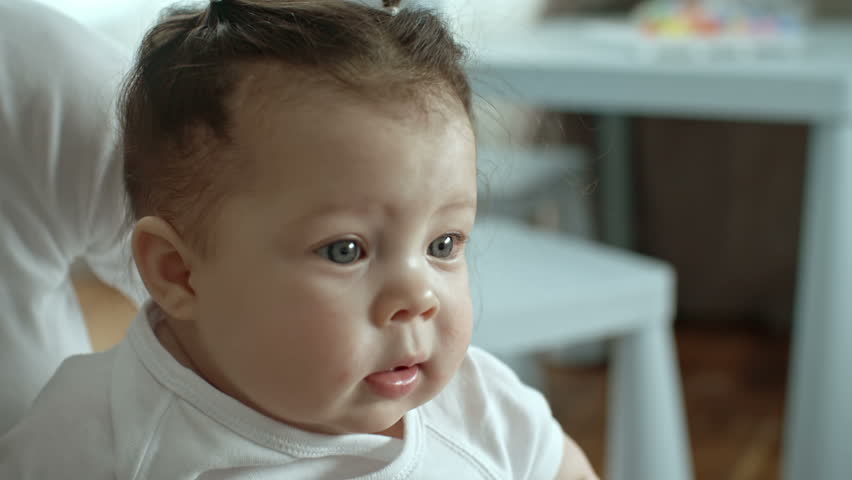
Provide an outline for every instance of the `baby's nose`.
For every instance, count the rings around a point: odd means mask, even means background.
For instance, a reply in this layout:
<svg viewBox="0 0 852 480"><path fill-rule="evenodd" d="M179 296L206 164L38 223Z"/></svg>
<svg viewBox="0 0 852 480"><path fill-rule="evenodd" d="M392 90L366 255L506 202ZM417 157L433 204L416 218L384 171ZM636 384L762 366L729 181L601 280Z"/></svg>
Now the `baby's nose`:
<svg viewBox="0 0 852 480"><path fill-rule="evenodd" d="M436 316L440 308L440 302L433 287L428 273L424 267L414 264L409 264L399 274L388 280L376 301L374 314L377 322L382 325L394 322L409 321L418 319L431 320Z"/></svg>

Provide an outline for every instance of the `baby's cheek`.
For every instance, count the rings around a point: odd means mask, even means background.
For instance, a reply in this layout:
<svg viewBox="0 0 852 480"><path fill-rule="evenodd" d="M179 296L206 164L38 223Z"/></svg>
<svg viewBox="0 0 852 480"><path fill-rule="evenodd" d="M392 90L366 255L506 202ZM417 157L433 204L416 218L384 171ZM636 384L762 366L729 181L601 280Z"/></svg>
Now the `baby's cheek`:
<svg viewBox="0 0 852 480"><path fill-rule="evenodd" d="M363 349L369 345L364 338L365 326L359 325L360 319L347 310L332 308L328 304L312 309L299 317L301 323L298 328L300 335L299 341L302 345L302 350L320 365L327 366L335 370L334 376L344 378L351 375L363 361Z"/></svg>
<svg viewBox="0 0 852 480"><path fill-rule="evenodd" d="M451 377L463 360L466 352L471 340L472 332L472 326L470 321L459 317L455 317L450 319L442 324L439 329L439 336L440 350L445 373Z"/></svg>
<svg viewBox="0 0 852 480"><path fill-rule="evenodd" d="M472 329L471 322L461 321L451 321L445 323L440 330L441 342L446 345L466 347L470 341L472 333Z"/></svg>
<svg viewBox="0 0 852 480"><path fill-rule="evenodd" d="M362 377L353 365L355 364L351 362L336 363L336 376L334 374L335 384L340 387L344 387L362 378Z"/></svg>
<svg viewBox="0 0 852 480"><path fill-rule="evenodd" d="M460 362L464 355L471 341L473 328L472 311L471 303L462 299L446 312L446 316L439 327L440 340L448 354L452 354L455 359Z"/></svg>
<svg viewBox="0 0 852 480"><path fill-rule="evenodd" d="M473 320L472 303L469 296L462 296L455 299L447 308L442 320L440 329L442 334L447 340L465 344L469 343L472 334Z"/></svg>

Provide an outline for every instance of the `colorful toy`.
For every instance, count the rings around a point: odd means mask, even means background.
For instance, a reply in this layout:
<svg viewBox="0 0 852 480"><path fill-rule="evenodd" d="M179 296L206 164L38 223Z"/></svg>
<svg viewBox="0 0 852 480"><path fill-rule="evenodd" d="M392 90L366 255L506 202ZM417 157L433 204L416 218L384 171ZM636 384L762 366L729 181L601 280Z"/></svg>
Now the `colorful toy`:
<svg viewBox="0 0 852 480"><path fill-rule="evenodd" d="M650 36L675 38L690 37L703 37L707 38L722 36L755 37L791 36L800 33L803 25L802 8L796 8L796 2L785 1L761 2L742 0L647 0L638 6L634 13L634 17L642 32Z"/></svg>

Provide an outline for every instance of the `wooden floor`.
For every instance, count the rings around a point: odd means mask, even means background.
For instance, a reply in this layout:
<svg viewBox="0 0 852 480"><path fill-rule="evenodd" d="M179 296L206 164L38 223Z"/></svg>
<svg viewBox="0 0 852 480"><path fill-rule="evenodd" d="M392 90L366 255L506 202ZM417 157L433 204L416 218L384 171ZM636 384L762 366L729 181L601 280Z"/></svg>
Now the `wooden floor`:
<svg viewBox="0 0 852 480"><path fill-rule="evenodd" d="M784 396L786 385L788 339L764 332L702 326L678 328L676 333L684 390L696 480L751 480L778 479ZM606 367L561 367L549 365L547 375L554 413L565 429L586 451L599 474L603 475L604 441L604 423L606 396Z"/></svg>

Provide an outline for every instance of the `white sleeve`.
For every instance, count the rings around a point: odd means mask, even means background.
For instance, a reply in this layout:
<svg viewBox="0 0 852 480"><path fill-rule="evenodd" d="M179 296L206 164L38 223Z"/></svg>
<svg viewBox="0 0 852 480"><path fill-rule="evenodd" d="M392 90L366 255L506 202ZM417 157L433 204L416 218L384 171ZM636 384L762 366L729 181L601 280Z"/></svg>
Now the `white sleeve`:
<svg viewBox="0 0 852 480"><path fill-rule="evenodd" d="M20 480L69 479L104 480L117 478L114 469L115 461L111 411L109 402L112 374L110 356L104 354L71 357L64 362L39 395L32 407L16 426L0 436L0 478Z"/></svg>
<svg viewBox="0 0 852 480"><path fill-rule="evenodd" d="M131 225L127 218L122 175L122 163L116 147L112 154L113 159L107 162L107 168L93 186L96 193L88 210L90 214L88 225L89 236L84 242L86 246L83 257L92 272L103 282L116 288L140 307L148 295L145 289L132 258L130 244Z"/></svg>
<svg viewBox="0 0 852 480"><path fill-rule="evenodd" d="M0 101L0 144L4 145L0 158L3 175L10 179L4 195L11 197L7 208L22 210L3 214L17 216L15 229L34 238L31 252L16 252L20 262L29 261L25 257L37 257L60 277L51 276L56 283L62 282L74 258L82 257L102 280L119 288L131 298L137 298L138 281L122 240L126 237L121 152L119 147L115 105L118 88L129 63L130 54L105 37L44 6L26 1L0 2Z"/></svg>
<svg viewBox="0 0 852 480"><path fill-rule="evenodd" d="M65 356L91 350L86 328L69 277L69 269L75 258L84 257L98 276L133 296L135 276L120 244L124 208L115 109L115 95L131 56L109 40L41 4L23 0L0 0L0 432L4 431L21 416Z"/></svg>
<svg viewBox="0 0 852 480"><path fill-rule="evenodd" d="M484 398L489 406L486 431L498 438L498 443L503 443L503 449L512 472L512 478L534 480L555 478L561 464L563 453L565 436L561 427L552 414L548 402L541 393L522 383L514 372L494 356L472 345L469 350L469 357L484 391Z"/></svg>

